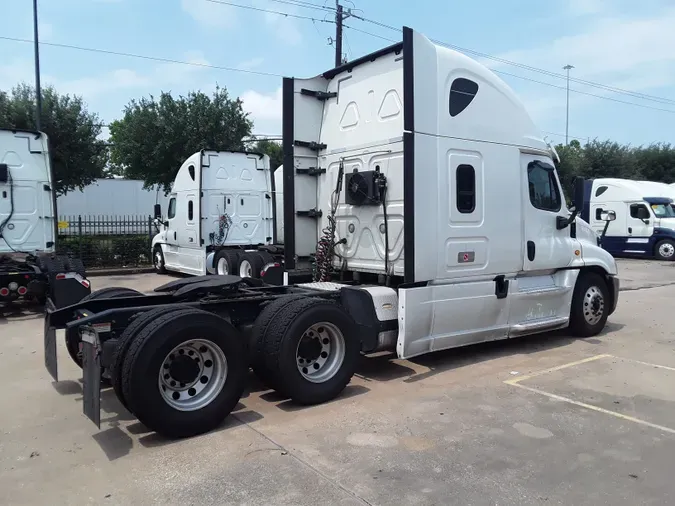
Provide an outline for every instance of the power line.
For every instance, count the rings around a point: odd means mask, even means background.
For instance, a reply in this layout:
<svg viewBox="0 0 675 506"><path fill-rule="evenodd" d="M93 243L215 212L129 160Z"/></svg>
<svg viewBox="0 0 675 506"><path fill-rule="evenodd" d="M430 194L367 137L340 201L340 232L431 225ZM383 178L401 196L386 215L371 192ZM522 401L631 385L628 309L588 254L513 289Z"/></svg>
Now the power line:
<svg viewBox="0 0 675 506"><path fill-rule="evenodd" d="M570 88L570 92L589 96L601 99L648 109L675 114L675 110L667 109L618 99ZM538 80L496 69L490 68L493 72L532 82L543 85L563 90L567 89L566 87ZM487 56L483 53L480 53L462 48L433 39L430 40L435 43L463 52L472 53L482 56ZM354 28L353 26L344 25L345 27L361 33L392 42L398 42L396 40L385 37L363 30ZM355 16L353 17L387 28L398 31L398 29L382 23ZM539 69L542 73L553 76L557 76L567 77L555 73L546 71ZM603 87L609 91L610 87L594 83L599 87ZM509 62L505 59L504 62ZM519 66L519 64L514 65Z"/></svg>
<svg viewBox="0 0 675 506"><path fill-rule="evenodd" d="M274 14L279 15L285 17L309 20L328 23L332 23L333 22L328 20L315 18L309 16L300 15L269 9L256 7L248 5L237 4L223 0L203 0L216 4L220 4L240 8L254 11Z"/></svg>
<svg viewBox="0 0 675 506"><path fill-rule="evenodd" d="M320 5L309 2L306 2L298 0L270 0L270 1L282 4L285 4L305 8L317 10L322 11L333 11L336 9L325 5Z"/></svg>
<svg viewBox="0 0 675 506"><path fill-rule="evenodd" d="M121 56L166 63L187 65L192 66L234 72L238 72L269 77L284 77L282 74L260 71L215 65L205 63L184 61L167 58L136 54L95 48L48 42L38 42L42 46L51 46L89 52ZM33 40L12 37L0 36L0 40L4 40L27 43L33 43Z"/></svg>
<svg viewBox="0 0 675 506"><path fill-rule="evenodd" d="M517 67L526 70L543 74L560 79L567 79L566 75L527 65L459 46L434 39L430 39L435 43L454 49L467 54L470 54ZM671 99L624 89L578 78L570 78L570 81L585 85L590 87L594 87L620 94L623 94L644 100L657 102L668 105L675 104L675 99ZM379 21L366 18L361 16L353 15L356 18L368 23L400 33L400 29ZM380 36L373 34L368 34L381 38ZM362 33L369 33L364 31Z"/></svg>

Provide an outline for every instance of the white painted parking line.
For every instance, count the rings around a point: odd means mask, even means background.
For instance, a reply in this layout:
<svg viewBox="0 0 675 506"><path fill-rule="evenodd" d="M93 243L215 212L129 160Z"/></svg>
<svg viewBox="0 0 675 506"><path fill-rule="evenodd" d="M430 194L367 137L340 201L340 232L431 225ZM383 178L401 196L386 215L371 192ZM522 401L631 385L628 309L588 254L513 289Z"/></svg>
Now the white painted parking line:
<svg viewBox="0 0 675 506"><path fill-rule="evenodd" d="M671 434L675 434L675 429L650 422L644 420L589 404L556 394L522 384L523 381L546 374L602 359L611 358L628 361L644 365L667 370L675 371L675 368L631 359L627 359L608 354L602 354L584 359L568 363L562 365L504 381L504 383L519 388L545 396L552 399L564 402L597 412L602 413L624 420L659 430Z"/></svg>

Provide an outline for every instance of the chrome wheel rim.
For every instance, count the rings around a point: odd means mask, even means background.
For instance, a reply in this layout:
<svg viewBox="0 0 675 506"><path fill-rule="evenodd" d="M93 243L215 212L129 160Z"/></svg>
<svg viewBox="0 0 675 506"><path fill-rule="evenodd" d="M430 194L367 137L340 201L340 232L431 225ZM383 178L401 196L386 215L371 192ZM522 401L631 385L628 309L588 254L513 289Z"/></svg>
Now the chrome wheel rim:
<svg viewBox="0 0 675 506"><path fill-rule="evenodd" d="M163 262L161 250L157 250L154 255L155 261L155 266L157 270L161 270Z"/></svg>
<svg viewBox="0 0 675 506"><path fill-rule="evenodd" d="M675 247L673 244L669 243L664 243L659 246L659 254L664 258L669 258L673 257L674 254L675 256Z"/></svg>
<svg viewBox="0 0 675 506"><path fill-rule="evenodd" d="M344 336L338 327L331 323L321 322L313 325L304 332L298 344L296 351L296 362L298 370L305 379L313 383L322 383L329 380L335 376L343 364L346 350L346 344Z"/></svg>
<svg viewBox="0 0 675 506"><path fill-rule="evenodd" d="M220 275L228 275L230 271L228 262L225 258L221 258L218 260L217 269L217 273Z"/></svg>
<svg viewBox="0 0 675 506"><path fill-rule="evenodd" d="M601 320L604 313L605 304L604 297L600 289L596 286L590 286L587 290L584 296L583 309L585 319L588 324L593 325L597 324Z"/></svg>
<svg viewBox="0 0 675 506"><path fill-rule="evenodd" d="M247 260L242 260L240 264L239 271L239 276L243 278L246 277L252 277L252 267L249 261Z"/></svg>
<svg viewBox="0 0 675 506"><path fill-rule="evenodd" d="M227 376L227 360L221 348L212 342L204 339L195 339L176 346L163 360L159 373L159 390L165 402L174 409L181 411L194 411L203 408L211 403L221 392L226 382Z"/></svg>

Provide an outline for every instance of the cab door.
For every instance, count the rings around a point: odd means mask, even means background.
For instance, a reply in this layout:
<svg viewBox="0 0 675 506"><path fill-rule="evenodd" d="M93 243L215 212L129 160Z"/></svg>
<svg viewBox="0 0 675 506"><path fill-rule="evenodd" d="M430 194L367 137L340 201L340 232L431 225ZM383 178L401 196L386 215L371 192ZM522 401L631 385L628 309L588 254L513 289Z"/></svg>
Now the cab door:
<svg viewBox="0 0 675 506"><path fill-rule="evenodd" d="M548 157L521 153L521 165L524 187L523 210L524 222L523 271L551 271L569 266L575 255L575 250L579 249L579 242L570 235L572 230L569 226L558 230L557 225L558 218L567 218L569 214L554 166Z"/></svg>
<svg viewBox="0 0 675 506"><path fill-rule="evenodd" d="M169 201L167 216L166 247L164 252L165 262L166 266L175 266L179 263L178 254L177 221L177 194L172 194Z"/></svg>

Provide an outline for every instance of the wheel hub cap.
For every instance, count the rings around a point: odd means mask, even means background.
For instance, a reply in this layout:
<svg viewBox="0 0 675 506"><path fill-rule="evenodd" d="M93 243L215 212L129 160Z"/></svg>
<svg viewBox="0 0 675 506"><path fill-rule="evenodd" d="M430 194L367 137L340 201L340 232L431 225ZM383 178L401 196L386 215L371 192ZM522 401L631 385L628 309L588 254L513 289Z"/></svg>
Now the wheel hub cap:
<svg viewBox="0 0 675 506"><path fill-rule="evenodd" d="M675 253L675 249L672 244L665 243L667 244L662 244L659 249L660 250L660 254L664 257L669 258Z"/></svg>
<svg viewBox="0 0 675 506"><path fill-rule="evenodd" d="M175 409L182 411L191 411L203 408L209 404L219 395L227 379L227 360L221 348L209 340L197 339L182 344L174 348L165 358L160 368L158 381L160 392L165 402Z"/></svg>
<svg viewBox="0 0 675 506"><path fill-rule="evenodd" d="M345 339L341 331L333 324L325 322L313 325L305 331L298 344L296 355L297 368L304 378L313 383L322 383L334 377L340 369L344 360L346 348Z"/></svg>
<svg viewBox="0 0 675 506"><path fill-rule="evenodd" d="M198 362L185 355L179 355L174 361L170 363L169 372L170 377L181 383L193 383L199 375L200 369Z"/></svg>
<svg viewBox="0 0 675 506"><path fill-rule="evenodd" d="M584 298L584 317L588 324L595 325L600 321L604 312L604 298L601 291L597 287L593 286L588 289Z"/></svg>

